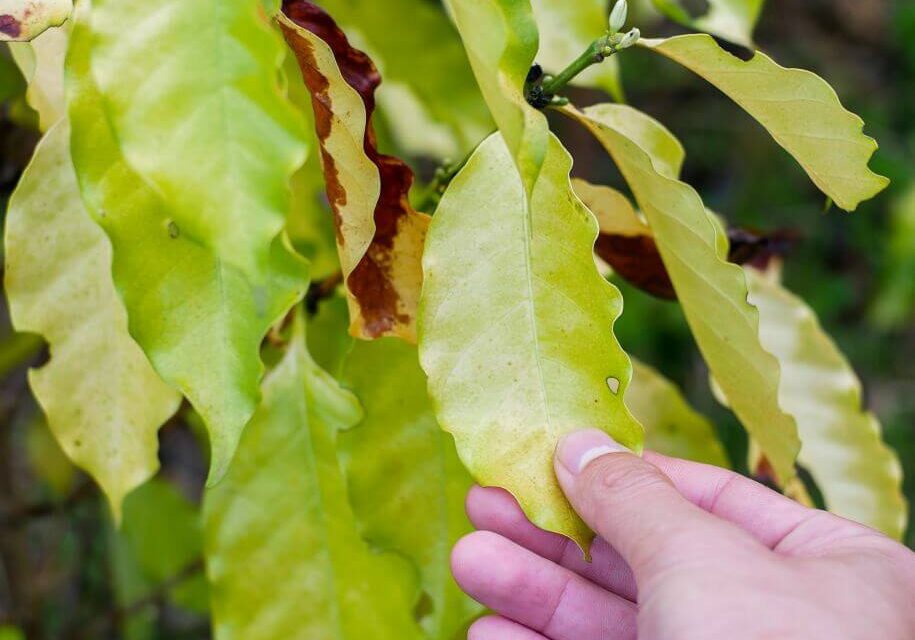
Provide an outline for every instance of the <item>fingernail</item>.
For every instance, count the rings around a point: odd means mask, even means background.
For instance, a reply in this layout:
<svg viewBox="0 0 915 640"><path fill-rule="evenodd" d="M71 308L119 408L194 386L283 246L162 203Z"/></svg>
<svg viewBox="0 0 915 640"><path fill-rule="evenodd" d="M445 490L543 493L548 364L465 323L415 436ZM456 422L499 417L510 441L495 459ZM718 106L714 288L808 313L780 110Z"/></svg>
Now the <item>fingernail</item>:
<svg viewBox="0 0 915 640"><path fill-rule="evenodd" d="M571 433L565 436L560 442L557 449L557 456L559 463L573 475L579 475L593 460L608 454L626 452L631 452L626 448L619 444L604 432L596 429L591 429Z"/></svg>

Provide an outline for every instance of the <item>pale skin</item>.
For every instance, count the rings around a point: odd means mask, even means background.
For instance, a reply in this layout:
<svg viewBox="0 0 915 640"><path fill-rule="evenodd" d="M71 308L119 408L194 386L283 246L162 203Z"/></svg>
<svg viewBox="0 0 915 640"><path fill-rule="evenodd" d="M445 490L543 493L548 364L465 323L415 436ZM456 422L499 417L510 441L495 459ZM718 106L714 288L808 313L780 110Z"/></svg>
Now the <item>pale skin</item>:
<svg viewBox="0 0 915 640"><path fill-rule="evenodd" d="M459 541L452 555L452 571L463 590L495 612L472 625L467 638L473 640L915 640L915 553L878 532L830 514L802 506L749 479L721 469L646 452L643 460L628 452L597 430L588 430L568 435L558 447L554 470L573 507L599 536L591 547L593 563L586 562L575 543L537 528L526 519L514 499L502 489L474 487L467 499L468 514L478 530Z"/></svg>

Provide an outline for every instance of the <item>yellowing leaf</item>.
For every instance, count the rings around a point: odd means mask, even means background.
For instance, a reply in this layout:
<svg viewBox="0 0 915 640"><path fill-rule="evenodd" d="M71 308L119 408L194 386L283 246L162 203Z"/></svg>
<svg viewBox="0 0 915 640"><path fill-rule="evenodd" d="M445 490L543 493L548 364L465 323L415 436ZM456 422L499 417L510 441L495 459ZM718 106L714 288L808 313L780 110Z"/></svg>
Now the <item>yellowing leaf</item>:
<svg viewBox="0 0 915 640"><path fill-rule="evenodd" d="M535 525L567 535L586 548L592 534L568 505L555 480L551 457L563 434L587 426L605 429L619 442L640 451L643 431L622 403L631 374L630 362L613 335L613 325L623 308L620 293L597 274L592 253L598 230L593 216L574 195L569 179L571 158L554 136L529 205L509 152L500 135L485 140L451 184L438 209L431 228L423 261L426 280L421 309L421 358L440 425L454 435L460 457L479 483L504 487L513 493Z"/></svg>
<svg viewBox="0 0 915 640"><path fill-rule="evenodd" d="M425 0L322 0L319 4L348 35L352 42L370 55L378 67L384 80L377 93L378 104L399 145L412 155L461 158L493 129L491 119L481 97L457 32L441 7ZM409 19L410 28L404 28L404 17Z"/></svg>
<svg viewBox="0 0 915 640"><path fill-rule="evenodd" d="M66 109L64 91L64 62L69 36L69 26L65 26L49 29L28 43L9 43L10 50L28 83L26 98L29 105L38 113L41 131L46 131L58 121L66 115Z"/></svg>
<svg viewBox="0 0 915 640"><path fill-rule="evenodd" d="M304 108L300 111L305 121L309 146L314 152L310 153L305 163L291 178L292 200L286 223L286 231L295 250L309 260L313 280L320 280L341 271L337 252L334 216L327 199L317 136L315 132L313 112L310 108ZM302 75L294 56L290 55L285 59L284 68L290 100L295 104L304 105L310 103L310 97L302 79Z"/></svg>
<svg viewBox="0 0 915 640"><path fill-rule="evenodd" d="M398 556L373 554L359 537L336 453L337 433L360 420L358 400L341 388L309 359L301 330L298 326L285 358L264 382L263 401L243 436L237 458L223 481L209 490L206 500L206 546L216 640L400 640L419 640L423 635L411 616L415 590L410 570Z"/></svg>
<svg viewBox="0 0 915 640"><path fill-rule="evenodd" d="M420 585L431 603L431 609L421 621L431 640L453 640L481 608L458 588L449 569L449 554L456 541L471 530L464 508L465 496L473 482L458 458L452 437L438 428L426 390L426 378L419 364L416 348L399 341L384 339L371 343L357 342L346 359L341 381L359 397L366 416L359 426L341 435L340 446L354 511L362 526L363 535L374 548L395 551L414 562L420 572Z"/></svg>
<svg viewBox="0 0 915 640"><path fill-rule="evenodd" d="M330 17L312 3L301 0L287 0L278 21L301 67L305 83L311 90L318 136L321 146L328 197L334 210L337 233L336 238L350 304L351 330L354 336L369 339L391 334L415 342L415 312L422 284L421 257L429 217L412 209L407 197L414 175L402 161L378 152L371 123L374 106L374 92L380 81L376 69L364 53L354 49Z"/></svg>
<svg viewBox="0 0 915 640"><path fill-rule="evenodd" d="M782 379L779 392L781 403L796 418L802 444L799 461L811 474L822 492L828 508L838 514L880 530L897 539L902 538L907 520L907 507L901 490L902 468L896 455L881 439L881 427L876 417L862 408L861 385L850 365L820 325L814 313L803 301L755 270L747 269L751 301L759 309L762 344L778 358L781 365Z"/></svg>
<svg viewBox="0 0 915 640"><path fill-rule="evenodd" d="M527 103L524 93L524 84L538 50L539 35L530 0L445 0L458 28L479 86L509 150L519 169L526 192L530 196L544 161L549 144L549 130L545 116Z"/></svg>
<svg viewBox="0 0 915 640"><path fill-rule="evenodd" d="M6 258L5 285L16 330L39 333L50 343L51 359L43 368L30 372L30 384L62 449L74 462L93 476L104 490L117 518L124 496L152 476L159 467L157 432L162 423L176 411L181 397L158 378L137 344L129 337L125 311L110 276L111 245L83 208L69 153L69 127L65 119L48 131L11 200L6 222Z"/></svg>
<svg viewBox="0 0 915 640"><path fill-rule="evenodd" d="M668 17L686 26L710 33L747 47L753 47L753 31L763 7L763 0L707 0L708 10L702 15L694 17L683 6L680 0L654 0L654 5Z"/></svg>
<svg viewBox="0 0 915 640"><path fill-rule="evenodd" d="M28 41L35 38L50 28L58 26L64 23L70 15L73 9L73 0L5 0L0 10L4 13L0 16L0 41Z"/></svg>
<svg viewBox="0 0 915 640"><path fill-rule="evenodd" d="M886 187L890 181L869 170L868 163L878 146L875 140L863 134L863 120L842 106L835 92L823 79L806 70L784 68L759 51L750 61L743 61L722 49L708 35L696 34L661 40L642 39L639 44L671 59L696 73L721 90L766 128L772 137L799 162L815 184L841 208L852 212L861 201L872 198Z"/></svg>
<svg viewBox="0 0 915 640"><path fill-rule="evenodd" d="M666 455L724 467L729 467L727 457L711 423L688 404L677 387L654 369L645 364L633 359L633 378L625 398L626 404L645 429L645 447Z"/></svg>
<svg viewBox="0 0 915 640"><path fill-rule="evenodd" d="M293 254L282 237L272 241L265 275L252 280L219 252L189 235L176 223L172 205L129 165L122 154L115 131L110 127L109 107L96 88L89 67L88 0L80 0L81 19L74 27L68 59L68 111L73 127L72 154L84 201L90 212L108 235L113 247L113 276L128 312L131 333L162 377L185 394L206 422L212 450L211 479L218 479L229 464L241 432L256 408L263 369L260 359L260 344L267 331L304 294L307 265Z"/></svg>
<svg viewBox="0 0 915 640"><path fill-rule="evenodd" d="M716 379L725 391L735 412L754 438L759 442L781 481L785 482L794 476L794 461L800 446L794 421L780 406L778 394L779 368L777 361L760 343L758 312L747 301L748 288L742 268L727 262L727 238L696 192L669 172L671 167L680 165L675 158L654 157L656 150L679 148L672 134L651 118L627 106L606 104L591 107L582 112L569 108L564 111L583 123L605 147L624 176L649 223L664 262L698 345ZM662 137L670 139L666 146L658 143Z"/></svg>
<svg viewBox="0 0 915 640"><path fill-rule="evenodd" d="M566 0L530 0L540 32L540 49L537 55L537 61L547 71L554 74L559 72L583 53L594 40L602 36L607 31L608 5L607 0L580 0L573 2ZM599 88L610 94L617 100L623 99L616 57L611 57L587 69L573 80L572 85Z"/></svg>
<svg viewBox="0 0 915 640"><path fill-rule="evenodd" d="M270 260L271 244L282 230L290 199L288 179L304 161L306 153L302 123L281 90L278 78L285 50L281 39L270 27L259 0L158 0L94 0L91 18L91 70L125 159L170 207L173 225L186 235L240 269L250 279L262 278ZM130 37L123 36L129 24Z"/></svg>

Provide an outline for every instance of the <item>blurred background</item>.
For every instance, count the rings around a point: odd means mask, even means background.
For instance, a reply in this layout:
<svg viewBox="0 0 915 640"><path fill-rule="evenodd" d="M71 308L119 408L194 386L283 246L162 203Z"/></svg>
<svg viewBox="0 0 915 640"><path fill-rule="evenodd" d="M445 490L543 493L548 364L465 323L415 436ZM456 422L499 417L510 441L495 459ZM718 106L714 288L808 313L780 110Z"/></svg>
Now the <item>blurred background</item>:
<svg viewBox="0 0 915 640"><path fill-rule="evenodd" d="M768 0L756 34L759 45L783 65L811 69L831 83L847 107L862 116L881 147L871 166L894 181L888 190L850 215L831 208L792 159L771 141L763 129L701 79L660 58L635 50L624 57L623 78L628 101L667 124L688 149L684 179L698 189L710 207L733 224L761 231L790 230L797 238L785 262L785 284L808 301L861 376L869 405L882 421L886 439L899 453L907 472L906 495L915 500L915 82L915 3L910 0ZM0 301L0 640L107 638L210 638L198 508L206 469L205 441L191 412L182 410L160 433L162 473L126 501L123 528L115 531L102 495L86 476L74 469L59 451L27 387L27 370L48 358L43 343L35 337L11 332L4 301ZM679 383L695 406L715 421L736 467L745 471L747 441L735 419L715 402L708 389L707 375L677 304L658 301L621 283L627 306L616 330L625 348ZM24 82L3 46L0 54L0 212L5 212L6 202L39 137L36 118L24 101ZM576 157L576 175L611 185L621 182L602 151L584 131L559 118L553 126ZM657 18L643 2L632 21L647 35L669 35L682 30ZM586 104L607 99L596 92L575 91L575 101ZM429 177L429 163L417 161L420 177ZM907 543L915 549L915 527L910 527Z"/></svg>

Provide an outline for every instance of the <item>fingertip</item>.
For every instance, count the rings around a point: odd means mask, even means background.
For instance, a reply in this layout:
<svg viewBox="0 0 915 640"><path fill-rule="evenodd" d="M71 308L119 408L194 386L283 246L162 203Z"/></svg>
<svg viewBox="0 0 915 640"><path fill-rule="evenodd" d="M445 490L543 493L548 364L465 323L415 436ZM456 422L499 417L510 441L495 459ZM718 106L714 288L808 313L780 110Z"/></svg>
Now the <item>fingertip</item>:
<svg viewBox="0 0 915 640"><path fill-rule="evenodd" d="M477 531L466 535L457 542L453 548L450 559L452 575L461 588L472 595L477 591L481 583L487 580L487 575L492 571L494 566L501 564L499 548L504 540L500 535L487 531Z"/></svg>
<svg viewBox="0 0 915 640"><path fill-rule="evenodd" d="M506 530L522 525L527 520L516 500L508 491L497 487L487 487L475 486L469 491L466 502L466 509L468 517L475 528L488 530L502 533Z"/></svg>
<svg viewBox="0 0 915 640"><path fill-rule="evenodd" d="M598 458L611 453L632 453L630 450L618 443L607 433L598 429L587 429L569 433L562 438L557 447L555 458L557 465L565 469L573 476L577 476L592 462Z"/></svg>
<svg viewBox="0 0 915 640"><path fill-rule="evenodd" d="M478 619L468 630L468 640L546 640L542 635L501 616L491 615Z"/></svg>

